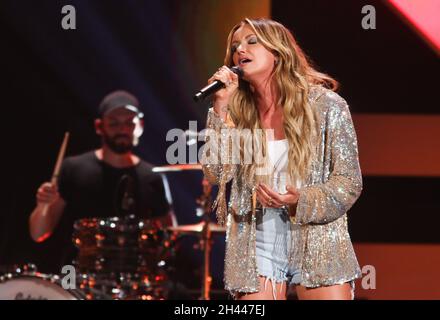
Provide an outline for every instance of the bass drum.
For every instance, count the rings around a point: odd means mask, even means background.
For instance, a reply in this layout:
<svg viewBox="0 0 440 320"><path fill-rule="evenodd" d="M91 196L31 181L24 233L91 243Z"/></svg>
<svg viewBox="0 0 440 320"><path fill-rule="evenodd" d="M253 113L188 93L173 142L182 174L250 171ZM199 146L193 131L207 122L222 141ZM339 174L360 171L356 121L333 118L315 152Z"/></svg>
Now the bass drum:
<svg viewBox="0 0 440 320"><path fill-rule="evenodd" d="M58 276L52 276L39 273L23 274L17 274L9 273L0 277L0 300L82 300L87 298L85 294L80 290L76 289L71 289L67 290L62 288L60 280Z"/></svg>

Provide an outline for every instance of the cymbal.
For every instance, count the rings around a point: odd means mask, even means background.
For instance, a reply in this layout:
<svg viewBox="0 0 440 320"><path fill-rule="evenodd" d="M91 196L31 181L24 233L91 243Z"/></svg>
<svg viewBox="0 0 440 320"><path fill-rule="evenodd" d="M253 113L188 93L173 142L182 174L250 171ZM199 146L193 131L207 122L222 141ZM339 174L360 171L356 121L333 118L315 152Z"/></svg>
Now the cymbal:
<svg viewBox="0 0 440 320"><path fill-rule="evenodd" d="M202 165L197 163L198 164L180 164L170 165L158 166L153 168L152 171L157 173L168 172L176 172L194 170L202 170Z"/></svg>
<svg viewBox="0 0 440 320"><path fill-rule="evenodd" d="M173 227L168 227L167 230L183 234L201 234L203 230L203 222L198 223L190 225L184 225ZM226 227L223 227L215 223L211 222L209 224L209 229L210 229L212 233L225 233L226 231Z"/></svg>

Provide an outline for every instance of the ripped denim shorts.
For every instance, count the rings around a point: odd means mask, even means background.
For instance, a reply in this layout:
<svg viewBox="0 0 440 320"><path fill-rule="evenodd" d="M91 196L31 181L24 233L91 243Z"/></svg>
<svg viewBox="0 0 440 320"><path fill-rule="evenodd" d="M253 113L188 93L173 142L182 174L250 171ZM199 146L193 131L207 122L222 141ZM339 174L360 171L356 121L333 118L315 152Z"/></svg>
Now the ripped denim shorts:
<svg viewBox="0 0 440 320"><path fill-rule="evenodd" d="M291 223L288 213L285 209L271 208L263 208L256 211L256 255L258 275L266 277L265 288L268 281L272 281L274 299L276 299L275 283L287 282L287 286L301 283L301 270L296 266L289 262L289 256L292 251L291 232L299 232L299 226Z"/></svg>

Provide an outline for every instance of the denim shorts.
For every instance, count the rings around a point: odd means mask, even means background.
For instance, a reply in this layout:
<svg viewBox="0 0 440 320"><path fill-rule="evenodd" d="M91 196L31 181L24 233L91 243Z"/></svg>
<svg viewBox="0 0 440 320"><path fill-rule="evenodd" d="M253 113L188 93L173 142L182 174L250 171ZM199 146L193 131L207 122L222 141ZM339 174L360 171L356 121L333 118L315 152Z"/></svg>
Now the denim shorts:
<svg viewBox="0 0 440 320"><path fill-rule="evenodd" d="M288 213L285 209L269 208L263 208L256 211L256 217L257 221L256 228L256 260L259 275L266 277L265 288L268 281L272 281L274 299L276 299L276 295L274 282L276 283L287 282L287 286L301 283L301 270L296 266L289 262L289 257L292 250L292 245L291 236L292 232L299 232L299 226L291 223Z"/></svg>

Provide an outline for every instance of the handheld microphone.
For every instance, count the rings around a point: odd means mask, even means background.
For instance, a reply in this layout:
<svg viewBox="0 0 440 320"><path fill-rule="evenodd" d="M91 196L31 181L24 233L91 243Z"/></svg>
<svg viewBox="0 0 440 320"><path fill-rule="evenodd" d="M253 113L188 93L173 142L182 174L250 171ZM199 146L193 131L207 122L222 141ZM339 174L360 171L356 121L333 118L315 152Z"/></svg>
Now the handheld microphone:
<svg viewBox="0 0 440 320"><path fill-rule="evenodd" d="M201 89L201 90L194 95L193 99L197 102L201 100L203 100L217 91L225 87L224 83L218 80L215 80L210 84ZM240 79L243 75L243 71L240 67L235 66L229 69L231 70L231 71L238 75Z"/></svg>

